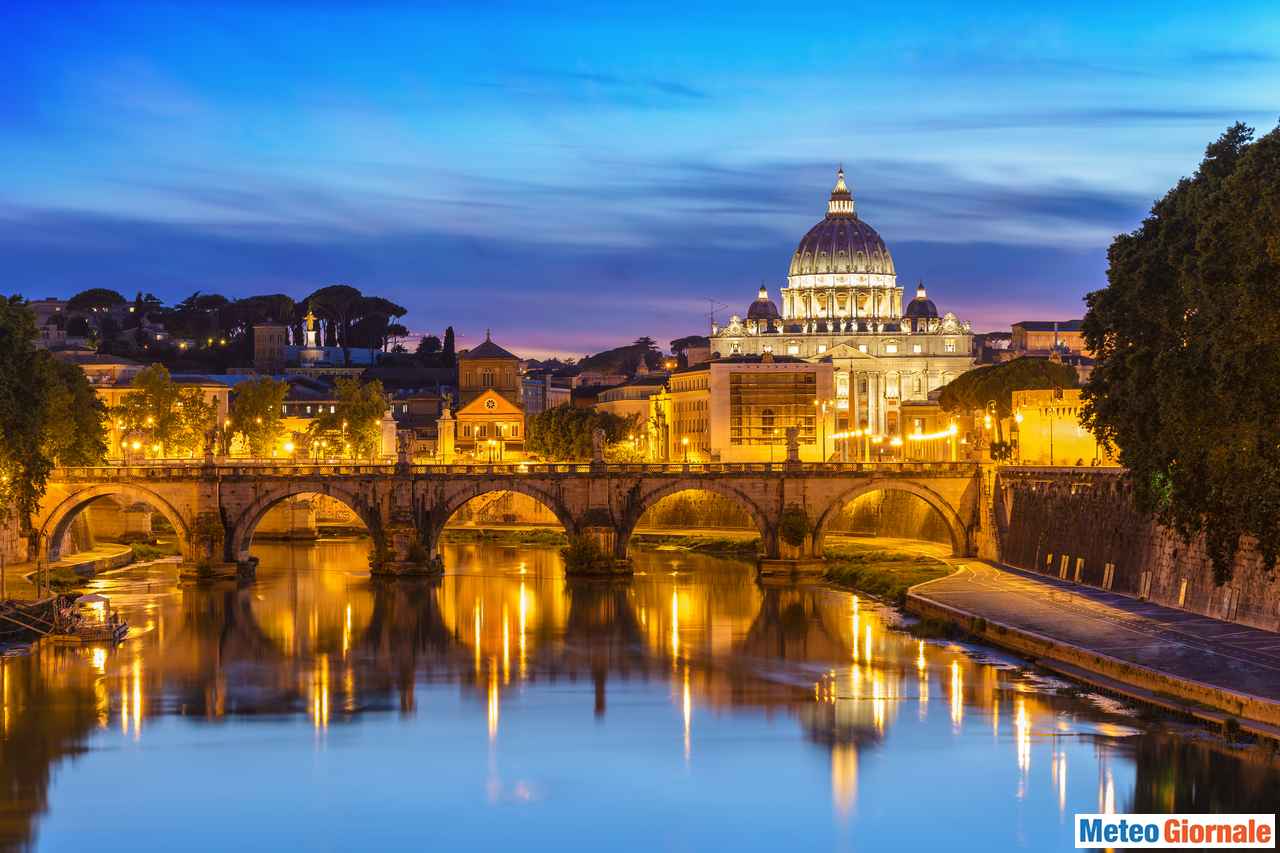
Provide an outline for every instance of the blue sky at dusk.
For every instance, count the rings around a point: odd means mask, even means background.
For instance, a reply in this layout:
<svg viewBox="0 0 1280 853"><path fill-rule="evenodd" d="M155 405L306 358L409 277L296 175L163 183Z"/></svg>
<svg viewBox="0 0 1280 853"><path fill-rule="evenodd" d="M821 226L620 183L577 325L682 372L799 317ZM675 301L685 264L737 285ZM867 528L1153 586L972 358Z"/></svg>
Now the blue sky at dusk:
<svg viewBox="0 0 1280 853"><path fill-rule="evenodd" d="M705 330L708 296L742 313L762 279L776 296L795 243L823 213L837 162L845 165L861 214L887 240L905 288L924 278L935 301L983 330L1021 319L1079 317L1082 294L1104 283L1106 247L1114 233L1135 228L1155 197L1196 166L1205 145L1236 119L1270 130L1280 113L1280 10L1275 3L874 4L825 7L718 3L676 5L300 3L10 3L0 8L0 155L6 164L0 243L8 291L41 298L101 286L177 300L195 291L304 294L327 283L347 283L405 304L415 331L457 327L460 347L482 340L484 327L516 352L582 354L648 334L661 341Z"/></svg>

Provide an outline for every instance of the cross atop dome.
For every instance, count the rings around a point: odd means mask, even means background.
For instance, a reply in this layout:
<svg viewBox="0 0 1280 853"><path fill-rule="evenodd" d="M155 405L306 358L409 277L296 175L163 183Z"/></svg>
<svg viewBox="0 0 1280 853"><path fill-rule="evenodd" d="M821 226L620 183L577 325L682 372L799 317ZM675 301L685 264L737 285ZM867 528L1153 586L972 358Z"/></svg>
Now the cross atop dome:
<svg viewBox="0 0 1280 853"><path fill-rule="evenodd" d="M845 174L842 165L837 169L837 180L830 197L828 208L828 217L856 217L856 211L852 194L845 183Z"/></svg>

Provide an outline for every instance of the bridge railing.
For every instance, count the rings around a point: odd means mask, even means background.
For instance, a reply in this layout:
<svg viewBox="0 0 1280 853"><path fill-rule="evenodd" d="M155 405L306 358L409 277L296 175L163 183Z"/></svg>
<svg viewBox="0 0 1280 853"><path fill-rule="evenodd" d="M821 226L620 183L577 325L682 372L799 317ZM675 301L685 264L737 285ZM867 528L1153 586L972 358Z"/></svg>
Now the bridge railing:
<svg viewBox="0 0 1280 853"><path fill-rule="evenodd" d="M371 463L340 461L322 462L286 462L279 460L225 459L211 464L198 460L159 460L140 463L62 468L55 473L55 478L71 480L109 481L163 479L190 479L205 476L229 478L252 477L324 478L335 477L388 477L406 473L416 477L464 477L586 475L645 475L666 474L689 475L782 475L811 474L884 475L967 476L973 474L978 462L863 462L787 463L783 462L613 463L599 467L577 462L553 463L542 462L475 464L414 464L403 466L390 463Z"/></svg>

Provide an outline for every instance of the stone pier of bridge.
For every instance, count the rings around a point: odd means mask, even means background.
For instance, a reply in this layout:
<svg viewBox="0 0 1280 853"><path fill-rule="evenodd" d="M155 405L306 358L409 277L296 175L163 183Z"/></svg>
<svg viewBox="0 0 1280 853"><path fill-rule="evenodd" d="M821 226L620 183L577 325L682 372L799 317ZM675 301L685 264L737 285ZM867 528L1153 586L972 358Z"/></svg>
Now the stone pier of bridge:
<svg viewBox="0 0 1280 853"><path fill-rule="evenodd" d="M733 500L749 514L761 536L760 568L763 574L801 575L820 571L825 533L845 506L862 495L879 491L905 491L925 501L945 523L956 555L974 554L985 547L984 466L970 462L667 464L535 464L468 466L389 464L250 464L231 461L200 462L57 469L33 520L34 546L45 559L57 559L74 518L95 501L108 498L120 505L144 505L164 516L175 531L186 564L203 572L223 572L252 565L250 549L255 531L268 511L281 504L306 508L299 498L321 494L347 505L371 532L374 568L387 573L415 572L438 556L443 528L458 510L474 498L497 492L515 492L536 499L553 513L568 534L588 536L617 557L626 557L632 535L642 515L664 497L688 490L702 490Z"/></svg>

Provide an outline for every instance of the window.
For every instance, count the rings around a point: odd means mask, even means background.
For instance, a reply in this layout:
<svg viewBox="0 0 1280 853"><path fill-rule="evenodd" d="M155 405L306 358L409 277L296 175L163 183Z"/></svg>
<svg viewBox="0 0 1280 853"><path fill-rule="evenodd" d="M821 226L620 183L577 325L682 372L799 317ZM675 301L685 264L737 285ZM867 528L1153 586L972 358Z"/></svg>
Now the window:
<svg viewBox="0 0 1280 853"><path fill-rule="evenodd" d="M800 351L800 347L798 343L793 342L788 344L787 349L787 355L799 355Z"/></svg>
<svg viewBox="0 0 1280 853"><path fill-rule="evenodd" d="M762 347L762 352L768 353L772 353L773 349L771 344L767 344Z"/></svg>
<svg viewBox="0 0 1280 853"><path fill-rule="evenodd" d="M949 353L956 353L956 341L953 339L946 339L944 342L944 352Z"/></svg>
<svg viewBox="0 0 1280 853"><path fill-rule="evenodd" d="M898 351L898 344L895 342L890 342L885 345L885 352L888 354L896 354Z"/></svg>
<svg viewBox="0 0 1280 853"><path fill-rule="evenodd" d="M306 414L311 414L312 410L312 409L311 405L306 405L305 410Z"/></svg>
<svg viewBox="0 0 1280 853"><path fill-rule="evenodd" d="M912 352L915 354L920 354L922 351L922 345L918 343L914 343L912 346Z"/></svg>
<svg viewBox="0 0 1280 853"><path fill-rule="evenodd" d="M826 352L828 348L826 344L817 344L817 353L821 354Z"/></svg>
<svg viewBox="0 0 1280 853"><path fill-rule="evenodd" d="M336 406L332 404L329 407L329 411L331 414L336 413Z"/></svg>
<svg viewBox="0 0 1280 853"><path fill-rule="evenodd" d="M859 344L857 348L859 352L864 354L868 352L868 348L866 344Z"/></svg>
<svg viewBox="0 0 1280 853"><path fill-rule="evenodd" d="M463 424L462 429L462 435L465 437L471 437L471 424Z"/></svg>
<svg viewBox="0 0 1280 853"><path fill-rule="evenodd" d="M492 368L485 368L482 372L482 387L489 388L493 387L494 377Z"/></svg>

